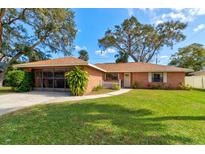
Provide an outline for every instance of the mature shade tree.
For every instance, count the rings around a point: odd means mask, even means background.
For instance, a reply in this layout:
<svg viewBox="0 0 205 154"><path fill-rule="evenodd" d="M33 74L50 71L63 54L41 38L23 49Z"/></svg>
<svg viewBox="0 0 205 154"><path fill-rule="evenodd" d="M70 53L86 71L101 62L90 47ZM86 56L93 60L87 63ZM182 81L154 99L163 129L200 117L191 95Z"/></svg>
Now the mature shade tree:
<svg viewBox="0 0 205 154"><path fill-rule="evenodd" d="M37 51L33 50L31 51L24 55L26 56L25 57L21 59L29 60L27 61L32 62L42 60L47 60L51 58L51 55L49 54L47 54L41 51Z"/></svg>
<svg viewBox="0 0 205 154"><path fill-rule="evenodd" d="M194 43L192 44L182 48L180 48L178 52L171 56L171 62L170 60L169 65L172 65L180 67L189 68L193 69L194 71L198 71L202 69L205 65L205 49L203 45L201 44Z"/></svg>
<svg viewBox="0 0 205 154"><path fill-rule="evenodd" d="M79 53L79 57L77 58L84 60L84 61L88 61L89 60L89 56L87 51L85 50L80 50Z"/></svg>
<svg viewBox="0 0 205 154"><path fill-rule="evenodd" d="M73 41L76 35L76 31L74 19L74 12L69 9L37 9L25 8L23 9L0 9L0 62L6 62L5 70L12 64L17 60L23 56L27 56L28 58L35 59L34 57L41 58L50 53L63 53L66 55L70 55L73 47Z"/></svg>
<svg viewBox="0 0 205 154"><path fill-rule="evenodd" d="M101 50L105 50L108 48L113 48L117 49L118 52L122 52L126 53L136 62L150 62L155 54L163 47L165 46L169 47L173 47L174 43L181 41L185 39L185 37L182 32L182 31L187 25L178 21L172 21L161 23L157 25L141 24L133 15L131 18L124 20L122 24L120 25L116 25L113 29L109 29L105 32L104 37L98 40L99 46L103 49Z"/></svg>
<svg viewBox="0 0 205 154"><path fill-rule="evenodd" d="M25 8L21 9L0 9L0 63L5 63L3 75L11 65L23 57L28 57L32 62L36 58L44 58L50 53L63 53L66 55L70 55L73 48L73 41L75 38L77 31L75 27L74 16L74 12L69 9L40 9Z"/></svg>
<svg viewBox="0 0 205 154"><path fill-rule="evenodd" d="M115 62L118 63L127 63L128 61L128 59L129 55L127 53L119 51L118 54L115 55L115 58L117 58Z"/></svg>

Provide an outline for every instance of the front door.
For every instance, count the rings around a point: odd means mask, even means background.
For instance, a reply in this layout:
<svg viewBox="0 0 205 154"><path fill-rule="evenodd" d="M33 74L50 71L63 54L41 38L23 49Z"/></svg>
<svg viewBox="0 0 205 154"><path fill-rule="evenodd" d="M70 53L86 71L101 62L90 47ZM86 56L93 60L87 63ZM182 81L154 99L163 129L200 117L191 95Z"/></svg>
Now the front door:
<svg viewBox="0 0 205 154"><path fill-rule="evenodd" d="M124 73L124 87L130 87L130 82L131 78L130 73Z"/></svg>

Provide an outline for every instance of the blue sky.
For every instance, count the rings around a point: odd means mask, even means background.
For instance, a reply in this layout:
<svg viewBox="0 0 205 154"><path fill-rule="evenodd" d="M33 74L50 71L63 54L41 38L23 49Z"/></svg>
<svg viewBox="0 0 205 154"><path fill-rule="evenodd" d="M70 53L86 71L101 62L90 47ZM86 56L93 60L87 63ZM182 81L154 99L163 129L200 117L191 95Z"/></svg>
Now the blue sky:
<svg viewBox="0 0 205 154"><path fill-rule="evenodd" d="M188 24L187 28L183 31L186 36L185 41L176 44L173 49L167 48L163 48L158 56L159 63L165 65L169 62L169 58L173 53L177 52L178 48L183 47L192 43L200 43L205 45L205 9L73 9L75 12L75 18L77 29L79 30L75 41L76 49L73 53L73 56L78 57L78 50L82 49L86 49L89 53L90 58L89 62L95 64L95 63L110 62L115 62L114 56L117 52L114 50L107 50L105 53L101 54L100 49L98 45L98 39L103 37L104 33L108 28L112 28L115 25L122 23L124 19L128 18L133 15L142 23L155 24L169 20L179 20L183 22L187 22ZM62 55L54 55L54 57L62 57ZM132 59L129 60L132 61Z"/></svg>

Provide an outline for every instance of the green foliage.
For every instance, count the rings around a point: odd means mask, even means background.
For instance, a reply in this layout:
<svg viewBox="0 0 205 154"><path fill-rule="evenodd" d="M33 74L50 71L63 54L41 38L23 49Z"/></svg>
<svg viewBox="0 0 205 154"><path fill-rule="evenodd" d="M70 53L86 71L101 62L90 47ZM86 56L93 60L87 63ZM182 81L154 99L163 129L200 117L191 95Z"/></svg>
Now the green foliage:
<svg viewBox="0 0 205 154"><path fill-rule="evenodd" d="M180 82L179 87L180 89L185 90L191 90L192 88L189 84L181 83Z"/></svg>
<svg viewBox="0 0 205 154"><path fill-rule="evenodd" d="M7 77L7 81L10 87L11 86L15 91L22 92L26 92L31 90L32 86L32 73L28 72L25 72L21 70L11 70L13 71L9 71Z"/></svg>
<svg viewBox="0 0 205 154"><path fill-rule="evenodd" d="M133 89L137 89L139 87L139 83L135 81L132 85L132 87Z"/></svg>
<svg viewBox="0 0 205 154"><path fill-rule="evenodd" d="M88 74L87 72L80 69L80 67L76 67L71 71L66 73L65 75L68 86L69 85L71 93L74 96L78 96L83 95L87 87L88 79Z"/></svg>
<svg viewBox="0 0 205 154"><path fill-rule="evenodd" d="M156 84L152 83L148 83L147 85L146 83L146 88L151 89L170 89L170 86L166 83L160 83Z"/></svg>
<svg viewBox="0 0 205 154"><path fill-rule="evenodd" d="M89 56L87 51L85 50L80 50L79 53L79 59L81 59L85 61L88 61L89 60Z"/></svg>
<svg viewBox="0 0 205 154"><path fill-rule="evenodd" d="M92 91L98 91L104 88L100 85L99 85L95 87L94 87Z"/></svg>
<svg viewBox="0 0 205 154"><path fill-rule="evenodd" d="M70 9L58 9L36 8L31 8L13 9L8 8L8 9L0 9L1 15L2 26L0 29L3 35L0 39L0 49L1 47L0 53L4 58L0 58L0 62L6 59L8 60L7 67L12 64L16 61L23 56L28 58L29 60L34 61L40 59L47 59L49 54L52 52L55 53L62 53L65 55L70 55L73 48L73 42L75 38L77 32L76 27L74 20L74 12Z"/></svg>
<svg viewBox="0 0 205 154"><path fill-rule="evenodd" d="M127 63L128 61L128 59L129 55L127 53L120 51L119 50L118 54L115 55L115 58L117 58L115 62L118 63Z"/></svg>
<svg viewBox="0 0 205 154"><path fill-rule="evenodd" d="M120 87L118 83L113 82L112 85L112 89L115 90L120 90Z"/></svg>
<svg viewBox="0 0 205 154"><path fill-rule="evenodd" d="M16 88L16 91L21 92L26 92L31 90L33 81L32 82L33 78L32 73L28 72L25 72L24 74L24 78L19 87Z"/></svg>
<svg viewBox="0 0 205 154"><path fill-rule="evenodd" d="M202 69L205 65L205 50L204 46L200 44L195 43L190 45L189 45L183 48L180 48L178 52L171 56L171 60L169 64L170 65L174 65L178 67L190 68L194 70L194 71L198 71Z"/></svg>
<svg viewBox="0 0 205 154"><path fill-rule="evenodd" d="M109 48L115 48L118 52L119 54L115 56L118 58L117 61L119 60L121 61L123 56L123 62L126 61L126 56L130 56L135 62L147 62L151 61L153 57L159 50L165 46L169 47L173 47L174 43L179 42L185 39L185 37L182 32L185 28L186 26L187 25L178 21L173 21L161 23L155 26L150 24L151 25L140 23L133 15L131 18L124 20L122 24L114 26L114 29L109 29L105 32L104 37L98 40L99 46L104 50L108 49ZM124 53L124 55L121 54Z"/></svg>
<svg viewBox="0 0 205 154"><path fill-rule="evenodd" d="M21 70L11 70L13 71L9 71L7 76L7 80L9 85L10 86L14 88L15 88L19 87L24 79L25 72Z"/></svg>

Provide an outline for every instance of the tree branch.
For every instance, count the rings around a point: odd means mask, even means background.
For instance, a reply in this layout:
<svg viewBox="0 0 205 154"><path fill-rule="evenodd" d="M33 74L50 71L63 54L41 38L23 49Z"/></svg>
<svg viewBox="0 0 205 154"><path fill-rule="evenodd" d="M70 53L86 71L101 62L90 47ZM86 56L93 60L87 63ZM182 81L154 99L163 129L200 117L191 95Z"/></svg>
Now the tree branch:
<svg viewBox="0 0 205 154"><path fill-rule="evenodd" d="M7 23L3 23L3 25L7 25L5 24L9 25L20 19L23 19L25 16L26 9L27 10L29 9L25 8L24 8L22 12L18 17L14 18L13 19L8 21Z"/></svg>

